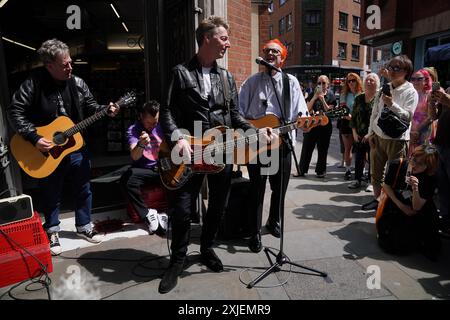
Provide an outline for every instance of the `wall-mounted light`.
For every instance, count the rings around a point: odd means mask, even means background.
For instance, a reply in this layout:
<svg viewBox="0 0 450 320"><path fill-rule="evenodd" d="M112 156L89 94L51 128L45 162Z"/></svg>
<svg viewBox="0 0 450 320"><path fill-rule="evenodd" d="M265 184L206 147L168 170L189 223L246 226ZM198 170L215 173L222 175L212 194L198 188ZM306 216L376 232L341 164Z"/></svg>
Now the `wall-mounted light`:
<svg viewBox="0 0 450 320"><path fill-rule="evenodd" d="M24 47L31 50L36 51L36 48L32 47L16 41L10 39L5 37L2 37L2 39L6 41L14 44L20 46Z"/></svg>
<svg viewBox="0 0 450 320"><path fill-rule="evenodd" d="M129 32L129 31L126 25L123 21L118 12L112 3L110 3L110 5L112 9L116 15L119 20L120 20L122 25L127 33Z"/></svg>
<svg viewBox="0 0 450 320"><path fill-rule="evenodd" d="M0 8L1 8L6 4L8 0L1 0L0 3Z"/></svg>

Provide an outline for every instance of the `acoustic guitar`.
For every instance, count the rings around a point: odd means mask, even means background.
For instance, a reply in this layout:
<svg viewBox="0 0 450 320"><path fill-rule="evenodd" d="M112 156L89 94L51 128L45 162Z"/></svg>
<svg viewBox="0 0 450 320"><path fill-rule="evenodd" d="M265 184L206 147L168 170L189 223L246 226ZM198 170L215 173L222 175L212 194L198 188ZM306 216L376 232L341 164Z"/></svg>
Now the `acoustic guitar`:
<svg viewBox="0 0 450 320"><path fill-rule="evenodd" d="M31 143L18 134L13 135L10 144L12 153L22 170L30 176L36 178L43 178L49 176L58 166L65 156L80 149L83 145L83 140L80 131L85 129L100 119L107 115L108 108L107 107L75 125L70 118L63 116L58 117L48 125L36 128L37 134L52 142L54 146L47 152L43 153ZM133 92L129 92L119 99L116 103L120 108L127 107L135 103L137 95Z"/></svg>
<svg viewBox="0 0 450 320"><path fill-rule="evenodd" d="M263 133L258 131L254 134L247 135L243 135L237 130L231 130L223 125L206 131L202 138L198 138L187 135L183 136L189 143L193 152L191 155L191 162L187 163L179 161L174 162L171 148L164 140L160 146L158 165L161 180L165 187L170 190L175 190L181 188L195 174L211 174L221 172L224 168L226 164L215 161L222 158L226 163L243 165L248 163L264 151L270 150L279 147L281 141L277 140L270 143L260 143ZM273 115L266 115L265 117L255 120L249 120L256 128L273 127L274 134L281 135L287 133L297 128L304 130L308 130L312 127L320 125L326 125L329 121L327 117L323 115L304 117L300 117L294 122L281 126L278 118Z"/></svg>

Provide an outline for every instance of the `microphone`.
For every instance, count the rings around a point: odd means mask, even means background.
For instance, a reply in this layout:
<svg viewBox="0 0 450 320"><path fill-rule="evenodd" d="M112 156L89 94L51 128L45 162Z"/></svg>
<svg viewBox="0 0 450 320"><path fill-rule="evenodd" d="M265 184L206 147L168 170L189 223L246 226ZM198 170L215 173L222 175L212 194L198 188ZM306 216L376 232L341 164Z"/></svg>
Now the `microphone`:
<svg viewBox="0 0 450 320"><path fill-rule="evenodd" d="M255 62L260 65L266 66L268 68L272 70L274 70L281 73L282 72L281 69L276 67L263 59L264 58L259 57L257 58L256 58Z"/></svg>

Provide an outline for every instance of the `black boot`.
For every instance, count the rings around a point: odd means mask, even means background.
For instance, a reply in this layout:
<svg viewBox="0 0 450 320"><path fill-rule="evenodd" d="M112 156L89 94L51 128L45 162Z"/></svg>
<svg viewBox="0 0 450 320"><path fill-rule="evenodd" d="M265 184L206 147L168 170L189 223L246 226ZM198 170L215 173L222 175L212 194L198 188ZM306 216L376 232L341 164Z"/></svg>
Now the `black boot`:
<svg viewBox="0 0 450 320"><path fill-rule="evenodd" d="M182 262L177 262L175 263L171 263L169 267L164 274L164 275L159 285L158 289L159 293L164 294L169 292L174 288L176 287L178 279L178 277L181 273L183 271L183 267L184 263Z"/></svg>
<svg viewBox="0 0 450 320"><path fill-rule="evenodd" d="M207 248L209 249L201 250L201 259L202 263L208 267L210 269L215 272L219 272L223 271L223 265L221 261L215 253L213 249L211 248Z"/></svg>

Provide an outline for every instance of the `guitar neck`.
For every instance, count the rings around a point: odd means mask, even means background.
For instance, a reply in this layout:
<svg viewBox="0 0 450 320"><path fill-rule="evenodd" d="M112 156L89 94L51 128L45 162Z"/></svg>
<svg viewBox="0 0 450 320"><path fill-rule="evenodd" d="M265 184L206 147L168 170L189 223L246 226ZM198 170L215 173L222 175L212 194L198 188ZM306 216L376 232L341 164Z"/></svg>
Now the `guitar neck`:
<svg viewBox="0 0 450 320"><path fill-rule="evenodd" d="M273 128L273 132L279 135L285 134L297 128L297 122L293 122L284 126L276 127L278 128Z"/></svg>
<svg viewBox="0 0 450 320"><path fill-rule="evenodd" d="M263 134L264 133L258 131L256 134L253 134L243 137L226 141L220 145L216 146L216 150L220 152L224 152L229 150L233 150L240 147L245 147L251 144L258 142ZM297 128L297 122L294 122L287 125L274 128L273 131L275 134L279 135L287 133Z"/></svg>
<svg viewBox="0 0 450 320"><path fill-rule="evenodd" d="M63 133L66 137L70 137L83 130L102 118L106 115L107 115L108 109L109 108L104 108L104 109L99 112L98 112L82 121L75 125L71 128L67 130Z"/></svg>

